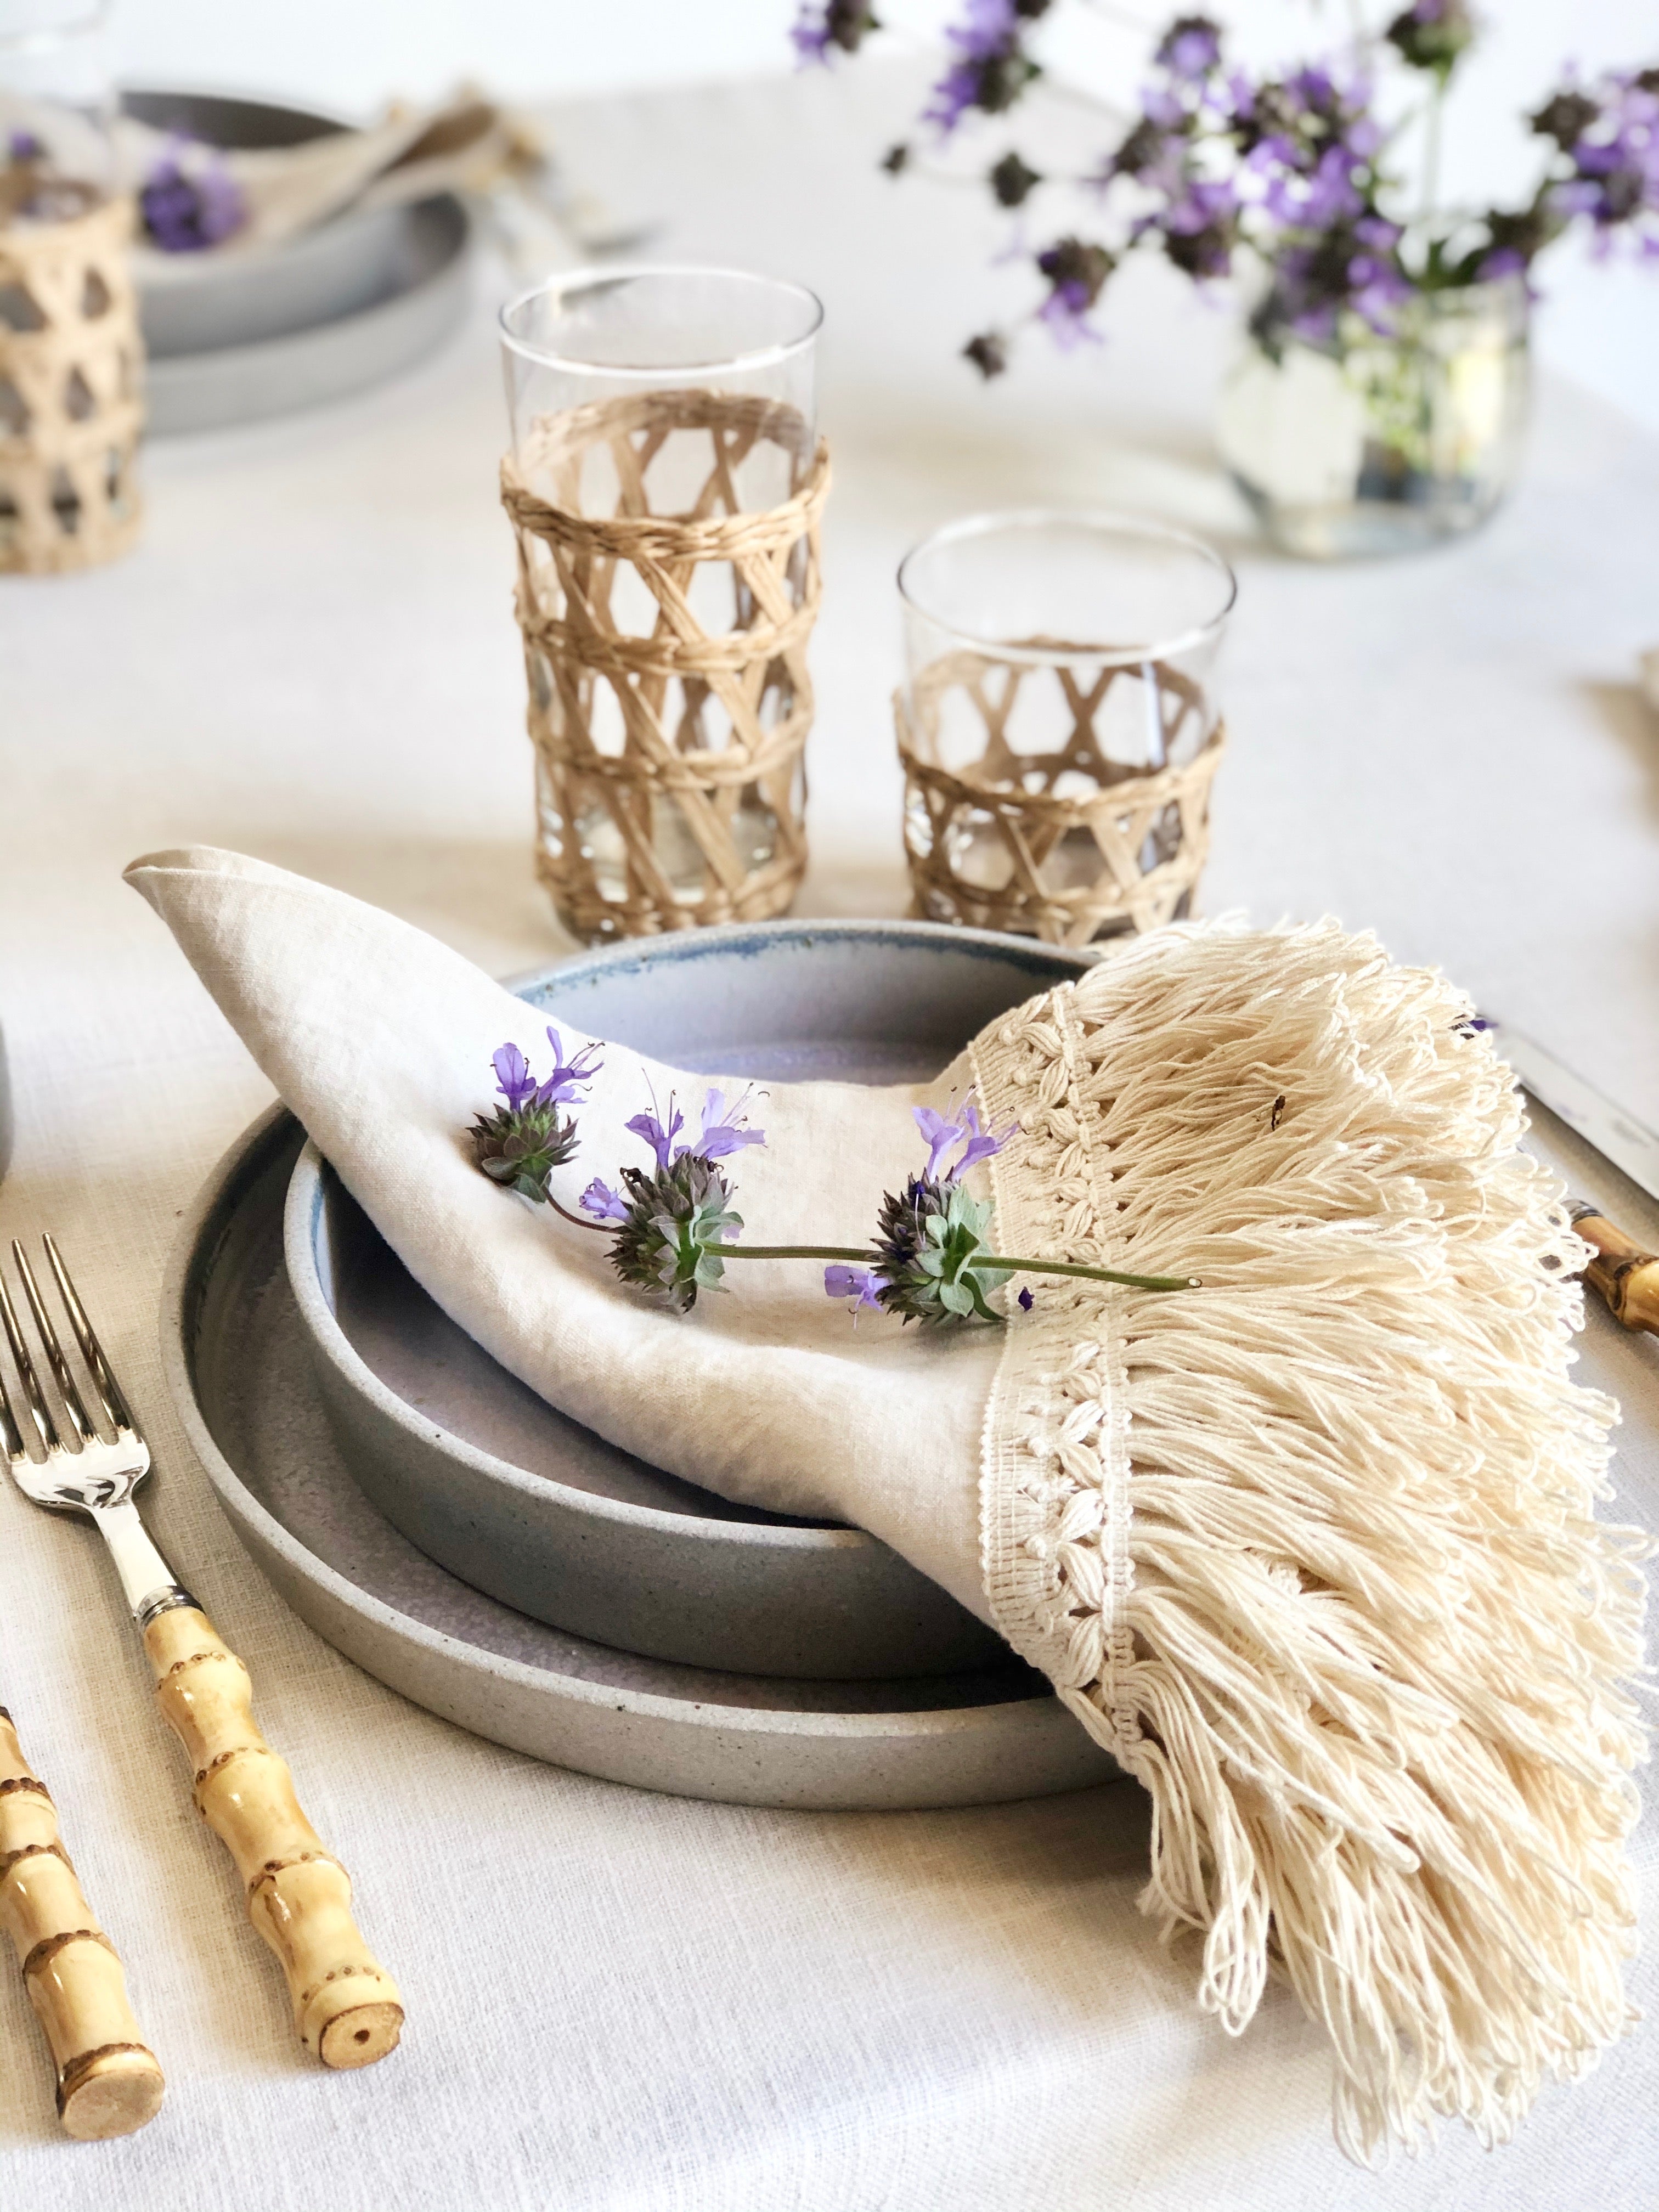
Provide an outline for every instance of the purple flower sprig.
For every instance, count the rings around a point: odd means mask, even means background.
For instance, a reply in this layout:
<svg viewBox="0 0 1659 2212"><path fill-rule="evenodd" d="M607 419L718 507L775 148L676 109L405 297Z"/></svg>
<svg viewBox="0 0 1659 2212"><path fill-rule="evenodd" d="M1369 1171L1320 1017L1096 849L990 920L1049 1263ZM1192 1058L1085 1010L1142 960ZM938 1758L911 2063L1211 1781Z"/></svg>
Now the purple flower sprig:
<svg viewBox="0 0 1659 2212"><path fill-rule="evenodd" d="M216 246L243 227L248 216L246 198L217 150L176 136L151 167L138 192L138 208L145 233L154 246L167 253L197 252Z"/></svg>
<svg viewBox="0 0 1659 2212"><path fill-rule="evenodd" d="M681 1313L690 1310L702 1291L722 1289L724 1269L744 1223L732 1205L732 1188L718 1163L750 1146L764 1145L764 1132L748 1125L750 1088L730 1103L718 1086L705 1097L697 1138L684 1137L685 1118L673 1093L663 1110L653 1097L652 1109L632 1116L625 1127L650 1148L655 1165L649 1170L627 1165L620 1170L620 1191L595 1177L578 1201L592 1219L580 1224L610 1234L611 1263L622 1281L668 1298Z"/></svg>
<svg viewBox="0 0 1659 2212"><path fill-rule="evenodd" d="M625 1126L651 1152L651 1167L623 1166L617 1188L595 1176L581 1193L576 1213L551 1195L549 1176L576 1151L575 1122L558 1113L599 1071L596 1047L587 1046L567 1063L557 1030L549 1028L556 1062L552 1075L538 1084L517 1046L503 1045L492 1060L504 1103L471 1130L479 1166L494 1182L552 1207L566 1221L609 1238L611 1262L620 1279L689 1312L702 1292L724 1289L726 1264L739 1259L823 1261L826 1294L925 1322L1000 1319L988 1300L1015 1271L1087 1277L1158 1291L1194 1287L1193 1279L1134 1275L1080 1263L997 1255L987 1244L992 1204L972 1197L962 1180L977 1164L997 1156L1015 1133L986 1127L971 1092L949 1111L916 1108L913 1115L929 1151L925 1170L882 1201L875 1235L868 1248L750 1243L740 1240L744 1224L721 1162L766 1139L749 1121L752 1086L731 1101L718 1086L706 1093L694 1137L675 1094L631 1117ZM1031 1293L1023 1289L1017 1302L1029 1311Z"/></svg>
<svg viewBox="0 0 1659 2212"><path fill-rule="evenodd" d="M477 1114L469 1132L477 1166L493 1181L537 1202L557 1205L549 1188L552 1170L568 1162L578 1148L574 1119L560 1114L559 1107L574 1103L600 1071L599 1046L589 1043L567 1062L559 1030L550 1024L545 1031L554 1054L554 1068L545 1081L537 1081L520 1048L509 1041L498 1048L491 1060L501 1103L489 1115Z"/></svg>
<svg viewBox="0 0 1659 2212"><path fill-rule="evenodd" d="M1088 1264L999 1254L987 1242L993 1205L971 1196L961 1179L973 1166L1000 1153L1015 1133L1014 1124L998 1133L984 1127L971 1092L950 1117L928 1108L915 1109L914 1118L930 1150L923 1173L908 1176L903 1193L884 1197L873 1244L866 1253L839 1252L823 1273L826 1296L854 1300L854 1317L868 1307L927 1325L1000 1318L988 1301L1013 1273L1020 1272L1079 1277L1162 1292L1198 1287L1195 1279L1133 1274ZM1017 1303L1028 1312L1035 1303L1029 1290L1022 1287Z"/></svg>

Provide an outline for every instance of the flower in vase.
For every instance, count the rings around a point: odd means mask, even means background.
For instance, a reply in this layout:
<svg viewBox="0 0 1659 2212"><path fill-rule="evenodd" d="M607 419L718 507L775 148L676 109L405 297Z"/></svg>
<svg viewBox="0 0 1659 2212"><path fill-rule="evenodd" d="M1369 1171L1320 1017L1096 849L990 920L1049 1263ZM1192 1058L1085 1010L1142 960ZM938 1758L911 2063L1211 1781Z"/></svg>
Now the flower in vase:
<svg viewBox="0 0 1659 2212"><path fill-rule="evenodd" d="M1115 265L1115 257L1102 246L1076 236L1067 236L1036 255L1036 265L1051 288L1037 315L1064 348L1085 339L1098 342L1098 335L1085 320Z"/></svg>
<svg viewBox="0 0 1659 2212"><path fill-rule="evenodd" d="M944 77L934 86L922 118L948 137L971 109L994 115L1008 110L1040 72L1038 65L1023 51L1022 38L1024 24L1045 13L1050 0L967 0L963 18L945 33L956 57Z"/></svg>
<svg viewBox="0 0 1659 2212"><path fill-rule="evenodd" d="M1475 36L1476 24L1466 0L1415 0L1388 25L1382 36L1411 66L1434 75L1443 82Z"/></svg>
<svg viewBox="0 0 1659 2212"><path fill-rule="evenodd" d="M828 5L812 5L810 0L802 8L790 34L801 63L826 63L833 48L850 54L857 52L866 35L881 27L878 20L863 0L828 0Z"/></svg>
<svg viewBox="0 0 1659 2212"><path fill-rule="evenodd" d="M975 335L963 348L963 357L970 361L987 381L1005 373L1008 364L1008 342L1000 332L990 331Z"/></svg>
<svg viewBox="0 0 1659 2212"><path fill-rule="evenodd" d="M1206 16L1196 15L1176 18L1165 32L1153 55L1154 64L1178 80L1194 84L1210 76L1218 68L1221 57L1221 33L1219 26Z"/></svg>
<svg viewBox="0 0 1659 2212"><path fill-rule="evenodd" d="M1595 115L1563 149L1573 166L1570 179L1556 185L1551 196L1554 209L1564 216L1586 217L1595 228L1596 249L1606 252L1617 229L1631 228L1644 257L1659 257L1659 70L1608 76L1596 88Z"/></svg>
<svg viewBox="0 0 1659 2212"><path fill-rule="evenodd" d="M1011 150L996 163L988 173L994 196L999 206L1009 209L1019 207L1042 179L1042 173L1030 167L1016 150Z"/></svg>

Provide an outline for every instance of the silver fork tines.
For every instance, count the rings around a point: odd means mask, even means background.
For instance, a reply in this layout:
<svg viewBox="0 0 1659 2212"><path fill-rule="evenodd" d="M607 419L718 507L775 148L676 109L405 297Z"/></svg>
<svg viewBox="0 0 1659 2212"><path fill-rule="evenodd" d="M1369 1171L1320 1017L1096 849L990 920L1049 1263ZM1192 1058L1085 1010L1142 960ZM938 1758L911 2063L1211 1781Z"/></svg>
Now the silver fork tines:
<svg viewBox="0 0 1659 2212"><path fill-rule="evenodd" d="M111 1547L130 1602L142 1620L162 1606L189 1601L142 1527L132 1494L150 1471L150 1455L53 1239L43 1238L46 1256L75 1339L88 1367L100 1426L90 1415L33 1272L19 1242L10 1247L23 1297L67 1415L70 1436L61 1431L15 1305L0 1270L0 1322L21 1387L27 1427L0 1373L0 1429L11 1474L27 1498L43 1507L88 1513ZM31 1458L24 1439L32 1428L45 1457Z"/></svg>
<svg viewBox="0 0 1659 2212"><path fill-rule="evenodd" d="M8 1435L8 1453L14 1478L34 1503L89 1511L125 1504L149 1468L149 1457L54 1243L48 1237L43 1243L75 1336L88 1362L98 1411L112 1440L106 1440L89 1414L40 1289L21 1243L12 1240L12 1257L28 1310L68 1417L66 1435L52 1408L15 1304L0 1274L0 1320L21 1383L28 1420L45 1453L44 1463L29 1458L20 1449L24 1424L15 1407L9 1413L9 1427L19 1432L19 1449ZM3 1376L0 1375L0 1397L6 1395Z"/></svg>
<svg viewBox="0 0 1659 2212"><path fill-rule="evenodd" d="M96 1431L88 1417L51 1317L43 1303L36 1279L20 1241L12 1239L12 1255L29 1310L80 1446L96 1441ZM30 1394L32 1400L44 1403L36 1377L35 1386ZM18 1339L13 1338L13 1352L17 1353ZM52 1249L50 1238L45 1240L49 1254Z"/></svg>

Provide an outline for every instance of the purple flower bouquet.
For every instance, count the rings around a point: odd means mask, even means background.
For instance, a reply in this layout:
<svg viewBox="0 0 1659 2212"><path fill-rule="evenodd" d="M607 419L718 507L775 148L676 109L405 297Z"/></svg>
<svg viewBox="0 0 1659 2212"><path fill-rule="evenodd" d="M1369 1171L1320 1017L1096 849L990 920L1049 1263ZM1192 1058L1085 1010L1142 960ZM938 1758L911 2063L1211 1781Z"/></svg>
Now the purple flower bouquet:
<svg viewBox="0 0 1659 2212"><path fill-rule="evenodd" d="M992 197L1025 223L1057 193L1070 195L1073 218L1056 236L1022 231L1020 246L1039 287L1019 325L979 331L963 352L988 379L1007 368L1023 330L1038 324L1062 347L1101 341L1097 311L1115 271L1131 252L1156 252L1204 288L1243 276L1249 289L1249 346L1224 398L1219 431L1224 457L1269 533L1289 550L1316 556L1398 550L1470 528L1491 512L1514 477L1526 416L1528 316L1535 263L1567 232L1588 233L1601 256L1623 245L1642 259L1659 259L1659 66L1567 78L1528 119L1540 154L1531 191L1516 204L1473 210L1445 205L1437 185L1443 106L1480 30L1468 0L1414 0L1323 58L1263 74L1231 64L1220 25L1199 14L1176 18L1157 41L1137 109L1084 173L1049 175L1006 149L983 171ZM929 153L975 118L1002 117L1042 74L1031 41L1058 0L965 0L915 137L892 148L884 164L893 174L927 169ZM861 0L806 0L793 34L803 60L828 63L856 51L877 21Z"/></svg>

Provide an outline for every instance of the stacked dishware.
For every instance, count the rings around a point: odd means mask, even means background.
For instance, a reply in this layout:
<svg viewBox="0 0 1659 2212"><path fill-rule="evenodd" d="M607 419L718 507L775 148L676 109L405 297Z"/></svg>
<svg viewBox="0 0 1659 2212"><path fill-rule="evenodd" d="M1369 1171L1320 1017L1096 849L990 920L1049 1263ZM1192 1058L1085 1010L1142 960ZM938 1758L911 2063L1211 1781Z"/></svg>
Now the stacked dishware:
<svg viewBox="0 0 1659 2212"><path fill-rule="evenodd" d="M1029 1670L981 1624L870 1535L738 1507L630 1456L546 1406L446 1317L396 1259L293 1120L279 1108L254 1125L220 1164L178 1245L166 1299L171 1379L191 1439L242 1539L282 1592L320 1634L381 1680L469 1729L538 1756L642 1786L739 1802L879 1808L991 1802L1082 1787L1115 1771ZM1085 964L1077 954L933 924L779 922L685 934L598 952L522 980L515 988L538 1012L696 1071L744 1078L902 1081L934 1075L986 1021Z"/></svg>

